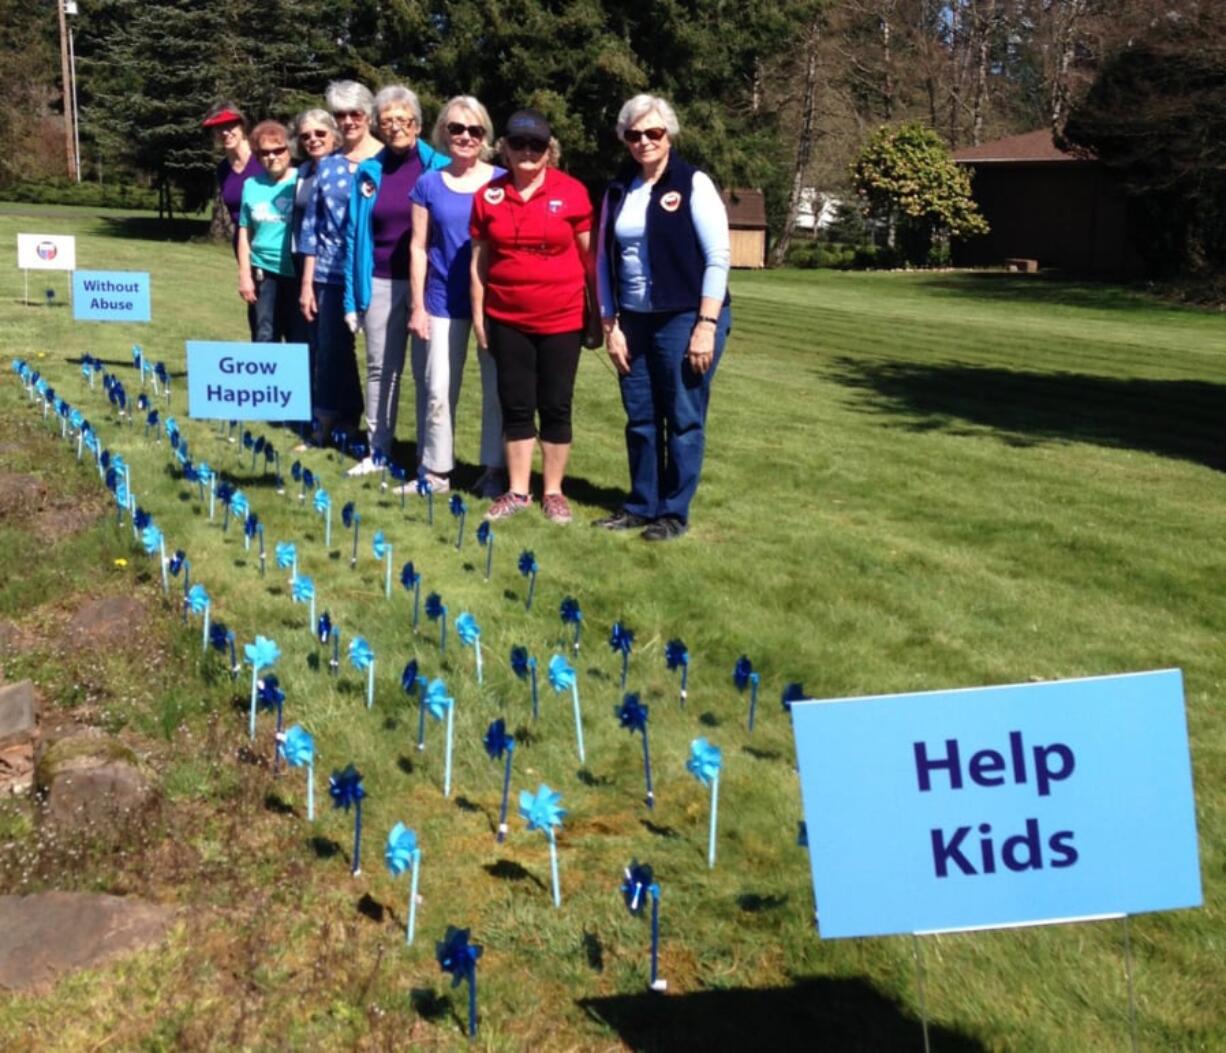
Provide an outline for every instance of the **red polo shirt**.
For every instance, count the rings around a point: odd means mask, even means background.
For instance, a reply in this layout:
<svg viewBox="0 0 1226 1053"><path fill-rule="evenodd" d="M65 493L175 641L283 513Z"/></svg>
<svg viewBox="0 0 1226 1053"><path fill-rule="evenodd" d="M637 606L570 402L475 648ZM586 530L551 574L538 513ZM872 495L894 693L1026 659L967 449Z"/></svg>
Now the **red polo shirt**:
<svg viewBox="0 0 1226 1053"><path fill-rule="evenodd" d="M575 236L592 229L592 207L584 184L557 169L549 168L542 184L526 203L520 196L509 173L494 180L475 194L470 224L471 237L487 242L489 265L484 304L486 315L526 332L546 334L580 331L584 323L584 263Z"/></svg>

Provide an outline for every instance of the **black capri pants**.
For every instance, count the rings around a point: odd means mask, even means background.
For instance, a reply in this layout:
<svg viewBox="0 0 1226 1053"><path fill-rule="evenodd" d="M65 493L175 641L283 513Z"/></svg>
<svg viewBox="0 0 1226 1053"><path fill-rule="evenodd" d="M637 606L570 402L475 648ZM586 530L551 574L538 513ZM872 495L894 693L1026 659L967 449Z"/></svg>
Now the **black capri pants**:
<svg viewBox="0 0 1226 1053"><path fill-rule="evenodd" d="M548 334L528 333L487 316L486 331L490 351L497 365L498 389L503 418L503 435L508 442L537 438L536 417L540 418L539 437L544 442L562 445L572 442L571 417L574 385L581 351L582 331Z"/></svg>

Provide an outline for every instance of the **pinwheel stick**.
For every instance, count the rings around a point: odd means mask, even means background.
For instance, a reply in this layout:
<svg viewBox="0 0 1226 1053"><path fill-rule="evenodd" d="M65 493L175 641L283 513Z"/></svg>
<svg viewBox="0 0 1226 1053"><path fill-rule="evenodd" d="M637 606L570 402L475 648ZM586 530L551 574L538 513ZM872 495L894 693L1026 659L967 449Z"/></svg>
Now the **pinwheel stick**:
<svg viewBox="0 0 1226 1053"><path fill-rule="evenodd" d="M325 511L325 547L330 550L331 544L332 516L330 504Z"/></svg>
<svg viewBox="0 0 1226 1053"><path fill-rule="evenodd" d="M508 829L507 820L508 804L514 743L512 741L507 744L502 794L496 840L500 844L504 842Z"/></svg>
<svg viewBox="0 0 1226 1053"><path fill-rule="evenodd" d="M210 478L209 501L209 518L210 522L214 522L215 514L216 486L216 477Z"/></svg>
<svg viewBox="0 0 1226 1053"><path fill-rule="evenodd" d="M406 929L406 945L410 945L414 942L420 859L420 849L413 851L411 863L412 867L408 908L408 917Z"/></svg>
<svg viewBox="0 0 1226 1053"><path fill-rule="evenodd" d="M368 710L373 708L374 692L375 660L372 658L368 667L367 688L367 706Z"/></svg>
<svg viewBox="0 0 1226 1053"><path fill-rule="evenodd" d="M359 539L360 519L355 514L354 519L354 525L352 551L350 565L352 569L356 568L357 560L357 554Z"/></svg>
<svg viewBox="0 0 1226 1053"><path fill-rule="evenodd" d="M266 562L266 553L263 523L258 526L259 556L259 572L261 577L265 576Z"/></svg>
<svg viewBox="0 0 1226 1053"><path fill-rule="evenodd" d="M483 682L483 669L482 654L480 638L478 637L474 642L477 681L480 686Z"/></svg>
<svg viewBox="0 0 1226 1053"><path fill-rule="evenodd" d="M455 704L452 700L447 707L447 719L444 776L444 798L451 798L451 784Z"/></svg>
<svg viewBox="0 0 1226 1053"><path fill-rule="evenodd" d="M576 621L574 626L573 649L576 654L580 651L580 639L582 628L582 621Z"/></svg>
<svg viewBox="0 0 1226 1053"><path fill-rule="evenodd" d="M648 735L646 724L642 728L643 748L644 768L646 788L646 804L649 809L654 809L654 796L652 782Z"/></svg>
<svg viewBox="0 0 1226 1053"><path fill-rule="evenodd" d="M433 526L434 520L433 493L432 490L427 492L428 518L428 525Z"/></svg>
<svg viewBox="0 0 1226 1053"><path fill-rule="evenodd" d="M553 830L549 828L547 833L550 855L552 889L553 899L555 907L561 907L560 884L556 840Z"/></svg>
<svg viewBox="0 0 1226 1053"><path fill-rule="evenodd" d="M313 592L309 599L310 607L309 611L308 632L313 634L316 626L316 599Z"/></svg>
<svg viewBox="0 0 1226 1053"><path fill-rule="evenodd" d="M530 573L529 580L529 588L526 599L526 609L531 610L534 594L537 573L535 569Z"/></svg>
<svg viewBox="0 0 1226 1053"><path fill-rule="evenodd" d="M440 651L441 655L445 655L447 635L447 612L445 606L441 612L440 623Z"/></svg>
<svg viewBox="0 0 1226 1053"><path fill-rule="evenodd" d="M477 1036L477 982L475 966L470 965L468 971L469 992L468 1033L470 1038Z"/></svg>
<svg viewBox="0 0 1226 1053"><path fill-rule="evenodd" d="M456 545L457 550L462 549L464 528L466 517L466 510L461 510L458 517L459 521L457 534Z"/></svg>
<svg viewBox="0 0 1226 1053"><path fill-rule="evenodd" d="M207 600L204 607L203 620L202 649L207 653L210 635L211 603Z"/></svg>
<svg viewBox="0 0 1226 1053"><path fill-rule="evenodd" d="M718 809L719 775L716 771L711 782L711 802L708 847L708 867L714 869L716 857L716 836Z"/></svg>
<svg viewBox="0 0 1226 1053"><path fill-rule="evenodd" d="M169 591L168 580L167 563L165 551L165 543L164 537L159 540L159 545L161 573L164 595L168 595Z"/></svg>
<svg viewBox="0 0 1226 1053"><path fill-rule="evenodd" d="M253 665L250 699L249 720L249 738L253 741L255 737L256 719L257 693L258 689L258 666Z"/></svg>
<svg viewBox="0 0 1226 1053"><path fill-rule="evenodd" d="M531 683L532 714L534 722L539 718L539 701L537 671L535 659L531 659L529 664Z"/></svg>
<svg viewBox="0 0 1226 1053"><path fill-rule="evenodd" d="M307 820L313 822L315 818L314 797L314 771L313 761L307 764Z"/></svg>
<svg viewBox="0 0 1226 1053"><path fill-rule="evenodd" d="M679 704L684 707L687 701L688 667L688 662L681 665L680 678Z"/></svg>
<svg viewBox="0 0 1226 1053"><path fill-rule="evenodd" d="M757 702L759 679L758 674L754 673L750 677L750 701L748 717L748 731L751 732L754 730Z"/></svg>
<svg viewBox="0 0 1226 1053"><path fill-rule="evenodd" d="M392 593L392 570L393 546L389 543L386 550L385 565L385 598L390 600Z"/></svg>
<svg viewBox="0 0 1226 1053"><path fill-rule="evenodd" d="M660 979L658 969L659 947L659 895L658 886L652 887L651 948L651 975L650 988L654 991L662 991L666 989L666 981Z"/></svg>
<svg viewBox="0 0 1226 1053"><path fill-rule="evenodd" d="M417 748L419 752L424 751L425 745L425 724L426 708L425 692L419 689L418 693L419 699L419 714L418 737Z"/></svg>
<svg viewBox="0 0 1226 1053"><path fill-rule="evenodd" d="M235 642L232 634L229 634L230 670L232 680L236 680L241 667L237 663Z"/></svg>
<svg viewBox="0 0 1226 1053"><path fill-rule="evenodd" d="M485 581L490 579L492 567L492 561L494 546L494 538L492 530L487 541L487 551L485 571Z"/></svg>
<svg viewBox="0 0 1226 1053"><path fill-rule="evenodd" d="M412 628L415 633L419 624L420 602L420 575L415 580L413 586L413 607Z"/></svg>
<svg viewBox="0 0 1226 1053"><path fill-rule="evenodd" d="M623 650L622 654L621 691L625 692L627 683L629 654L629 650Z"/></svg>
<svg viewBox="0 0 1226 1053"><path fill-rule="evenodd" d="M352 872L353 876L359 876L361 872L360 858L362 818L361 805L361 801L359 798L355 803L355 822L354 845Z"/></svg>
<svg viewBox="0 0 1226 1053"><path fill-rule="evenodd" d="M581 711L577 679L571 683L571 688L576 734L578 758L581 764L585 764L585 755Z"/></svg>
<svg viewBox="0 0 1226 1053"><path fill-rule="evenodd" d="M333 675L339 675L339 666L340 668L339 656L340 634L339 629L333 628L333 652L330 664L330 668Z"/></svg>

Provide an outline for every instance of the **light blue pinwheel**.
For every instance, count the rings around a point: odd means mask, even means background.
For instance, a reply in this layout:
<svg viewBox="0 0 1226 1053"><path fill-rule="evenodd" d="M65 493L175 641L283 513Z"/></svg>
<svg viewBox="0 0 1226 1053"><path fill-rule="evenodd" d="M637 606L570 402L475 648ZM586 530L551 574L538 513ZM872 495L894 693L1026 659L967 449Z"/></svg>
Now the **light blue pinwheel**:
<svg viewBox="0 0 1226 1053"><path fill-rule="evenodd" d="M357 671L367 671L367 703L368 709L373 708L375 664L375 655L370 645L363 636L355 636L350 643L348 654L350 662Z"/></svg>
<svg viewBox="0 0 1226 1053"><path fill-rule="evenodd" d="M687 700L688 671L690 663L690 657L688 649L683 641L679 639L673 639L666 644L665 651L666 663L668 670L680 670L679 701L683 707Z"/></svg>
<svg viewBox="0 0 1226 1053"><path fill-rule="evenodd" d="M159 528L151 522L142 529L140 536L143 547L147 555L158 555L164 594L169 595L169 585L164 536Z"/></svg>
<svg viewBox="0 0 1226 1053"><path fill-rule="evenodd" d="M241 523L245 525L250 509L249 501L245 494L240 490L235 490L231 496L230 501L230 510L232 515Z"/></svg>
<svg viewBox="0 0 1226 1053"><path fill-rule="evenodd" d="M284 541L277 543L274 550L276 563L279 569L288 569L292 572L290 578L291 582L297 577L297 549L295 542Z"/></svg>
<svg viewBox="0 0 1226 1053"><path fill-rule="evenodd" d="M483 683L483 669L481 645L481 630L474 616L468 612L463 612L455 619L455 630L463 646L474 648L475 654L477 681L479 685Z"/></svg>
<svg viewBox="0 0 1226 1053"><path fill-rule="evenodd" d="M308 632L312 632L316 625L316 591L314 583L311 577L304 575L296 575L291 582L291 596L294 603L309 603Z"/></svg>
<svg viewBox="0 0 1226 1053"><path fill-rule="evenodd" d="M553 655L548 664L548 677L550 684L557 694L570 690L572 698L578 756L581 764L585 764L585 755L581 711L576 671L563 655Z"/></svg>
<svg viewBox="0 0 1226 1053"><path fill-rule="evenodd" d="M446 717L446 734L444 780L444 797L449 798L451 794L451 782L455 703L453 698L447 694L446 686L442 678L434 678L426 687L423 704L433 719L440 720Z"/></svg>
<svg viewBox="0 0 1226 1053"><path fill-rule="evenodd" d="M382 530L375 532L372 538L372 549L375 559L385 561L385 598L390 600L392 587L392 571L393 545L386 537Z"/></svg>
<svg viewBox="0 0 1226 1053"><path fill-rule="evenodd" d="M719 777L722 766L722 754L719 747L712 745L704 738L700 737L692 741L689 756L686 763L687 770L705 786L709 786L711 791L711 803L708 848L708 860L709 868L714 868L716 855L716 837L718 806Z"/></svg>
<svg viewBox="0 0 1226 1053"><path fill-rule="evenodd" d="M550 789L547 784L540 784L535 795L525 790L520 792L519 809L521 817L525 819L529 830L541 830L545 835L549 844L553 898L555 907L560 907L561 901L556 842L555 826L560 826L566 811L560 807L561 793Z"/></svg>
<svg viewBox="0 0 1226 1053"><path fill-rule="evenodd" d="M316 513L321 514L325 520L325 548L330 549L331 545L332 513L332 503L328 493L324 488L319 488L314 492L313 506ZM304 481L307 476L304 471Z"/></svg>
<svg viewBox="0 0 1226 1053"><path fill-rule="evenodd" d="M530 550L523 550L520 555L517 564L520 574L529 579L529 587L525 603L526 609L530 610L533 602L536 580L539 568L534 552Z"/></svg>
<svg viewBox="0 0 1226 1053"><path fill-rule="evenodd" d="M255 640L244 647L245 661L252 667L252 683L250 701L249 728L249 738L254 740L255 732L259 674L261 670L274 666L280 657L279 648L273 640L257 634Z"/></svg>
<svg viewBox="0 0 1226 1053"><path fill-rule="evenodd" d="M385 849L385 862L390 874L394 877L398 877L411 868L411 882L408 903L408 917L406 929L406 944L411 945L414 941L420 857L420 850L416 833L408 828L401 822L397 822L389 832Z"/></svg>

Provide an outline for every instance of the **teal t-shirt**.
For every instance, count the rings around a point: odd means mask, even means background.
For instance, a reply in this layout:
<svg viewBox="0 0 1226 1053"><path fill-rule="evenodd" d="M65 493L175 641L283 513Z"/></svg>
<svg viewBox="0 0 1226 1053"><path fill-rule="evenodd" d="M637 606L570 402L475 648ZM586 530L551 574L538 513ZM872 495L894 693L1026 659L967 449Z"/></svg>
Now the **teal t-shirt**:
<svg viewBox="0 0 1226 1053"><path fill-rule="evenodd" d="M253 268L259 267L268 272L288 276L294 273L291 249L292 222L297 170L291 167L280 182L274 183L266 172L248 179L244 184L239 215L239 225L248 229L251 248L251 262Z"/></svg>

